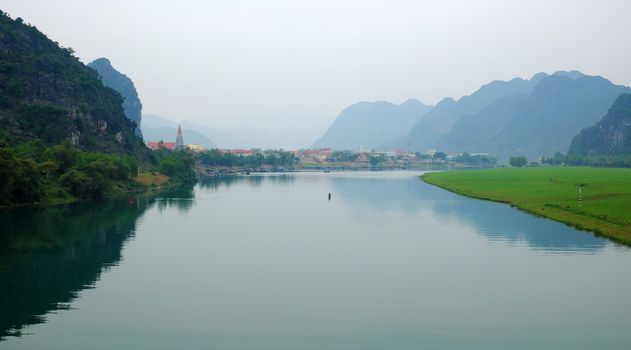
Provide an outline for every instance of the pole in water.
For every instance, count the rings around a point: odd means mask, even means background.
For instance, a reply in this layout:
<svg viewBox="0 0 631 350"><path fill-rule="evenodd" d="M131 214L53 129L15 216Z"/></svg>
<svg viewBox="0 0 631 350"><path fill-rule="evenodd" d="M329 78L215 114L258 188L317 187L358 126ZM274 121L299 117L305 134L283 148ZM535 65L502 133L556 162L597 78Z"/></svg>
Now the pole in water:
<svg viewBox="0 0 631 350"><path fill-rule="evenodd" d="M330 201L332 196L331 193L328 193L328 200Z"/></svg>

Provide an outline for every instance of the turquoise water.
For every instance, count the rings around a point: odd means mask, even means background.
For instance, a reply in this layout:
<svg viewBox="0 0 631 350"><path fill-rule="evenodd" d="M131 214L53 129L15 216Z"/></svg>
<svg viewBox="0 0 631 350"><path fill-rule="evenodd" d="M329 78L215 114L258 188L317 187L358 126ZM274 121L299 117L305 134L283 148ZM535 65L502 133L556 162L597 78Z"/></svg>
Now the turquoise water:
<svg viewBox="0 0 631 350"><path fill-rule="evenodd" d="M0 349L494 349L631 349L631 253L630 249L555 222L529 215L504 205L462 197L423 183L416 172L351 172L254 175L201 183L194 188L172 191L161 196L78 204L42 209L21 209L0 215Z"/></svg>

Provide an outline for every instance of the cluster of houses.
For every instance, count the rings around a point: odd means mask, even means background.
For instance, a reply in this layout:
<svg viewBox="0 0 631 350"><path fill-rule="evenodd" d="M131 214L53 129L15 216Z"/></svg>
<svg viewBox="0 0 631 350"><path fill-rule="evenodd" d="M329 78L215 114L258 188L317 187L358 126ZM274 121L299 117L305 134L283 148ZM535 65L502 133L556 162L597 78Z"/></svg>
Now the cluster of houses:
<svg viewBox="0 0 631 350"><path fill-rule="evenodd" d="M153 150L157 150L162 148L170 150L174 150L179 148L175 142L153 141L149 141L145 143L147 147ZM250 156L255 155L257 151L252 149L219 149L219 152L226 154L231 154L239 156ZM180 149L186 149L190 151L198 153L207 151L209 149L199 144L186 144Z"/></svg>
<svg viewBox="0 0 631 350"><path fill-rule="evenodd" d="M370 163L372 159L379 159L392 162L408 162L416 160L417 158L415 153L404 151L376 151L364 151L354 152L346 151L346 153L353 156L353 163ZM302 162L309 163L321 163L348 162L342 157L336 157L336 152L329 148L324 148L320 149L312 149L300 150L293 152L295 156L299 158Z"/></svg>
<svg viewBox="0 0 631 350"><path fill-rule="evenodd" d="M331 157L333 153L333 150L329 148L324 148L322 149L305 149L291 152L302 162L305 163L323 163L328 161Z"/></svg>
<svg viewBox="0 0 631 350"><path fill-rule="evenodd" d="M303 163L339 163L344 162L362 164L371 164L378 163L396 166L409 166L415 164L445 164L473 162L483 162L487 159L494 159L488 153L467 153L464 158L465 153L445 153L432 149L428 150L423 153L398 150L382 151L366 151L352 152L348 151L342 152L336 152L328 148L322 149L315 149L301 150L293 152ZM348 156L340 156L339 153L344 153Z"/></svg>
<svg viewBox="0 0 631 350"><path fill-rule="evenodd" d="M376 160L393 164L407 164L411 163L430 164L446 164L454 162L461 154L445 154L434 149L430 149L423 153L396 150L390 151L365 151L353 152L347 151L345 153L354 155L352 163L368 164ZM294 154L302 163L322 163L345 162L335 157L336 152L330 148L321 148L319 149L303 149L289 152ZM184 144L181 129L179 126L176 138L176 142L150 141L146 142L147 147L153 150L163 148L171 150L182 149L186 149L193 152L203 152L207 150L204 146L197 144ZM252 156L261 151L254 149L219 149L219 152L226 154L232 154L238 156ZM473 153L468 156L479 157L488 157L489 155L485 153Z"/></svg>
<svg viewBox="0 0 631 350"><path fill-rule="evenodd" d="M160 142L153 141L149 141L145 143L147 147L153 150L157 150L163 148L170 150L175 150L177 147L175 142L168 142L158 141ZM207 150L205 147L199 144L186 144L181 148L185 148L190 151L197 152L202 152Z"/></svg>

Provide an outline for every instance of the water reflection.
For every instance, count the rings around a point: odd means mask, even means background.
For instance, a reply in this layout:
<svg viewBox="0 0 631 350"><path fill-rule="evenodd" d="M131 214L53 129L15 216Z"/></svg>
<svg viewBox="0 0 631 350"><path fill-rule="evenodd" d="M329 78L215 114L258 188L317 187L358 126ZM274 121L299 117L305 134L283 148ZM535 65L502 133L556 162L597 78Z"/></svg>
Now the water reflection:
<svg viewBox="0 0 631 350"><path fill-rule="evenodd" d="M412 173L317 173L234 177L201 182L195 191L180 189L151 198L18 211L0 217L0 227L20 230L0 233L0 329L3 349L83 349L88 348L153 349L256 348L362 349L373 348L414 349L425 343L430 348L537 348L544 344L551 348L623 348L628 348L629 338L624 331L631 313L618 302L631 289L623 267L629 265L629 253L603 249L607 242L555 223L520 213L504 205L464 198L425 184ZM50 313L70 306L81 309L54 317ZM120 263L123 245L125 262L101 279L104 271ZM33 335L17 339L7 335L33 331ZM609 302L586 303L594 294ZM30 328L25 326L42 322L46 316L51 324ZM569 251L593 252L601 248L600 254L565 254ZM99 288L87 294L79 291L95 287ZM549 254L550 250L563 252L563 256Z"/></svg>
<svg viewBox="0 0 631 350"><path fill-rule="evenodd" d="M292 174L271 173L269 174L254 174L246 176L229 176L214 178L208 178L198 181L198 186L203 189L217 190L223 188L229 188L236 184L242 185L243 184L247 184L253 187L260 187L264 182L283 185L288 185L294 183L296 179L296 175Z"/></svg>
<svg viewBox="0 0 631 350"><path fill-rule="evenodd" d="M588 232L579 232L573 228L547 219L537 217L524 213L515 213L516 209L503 204L467 198L424 183L417 176L421 173L407 172L384 172L346 173L342 172L323 175L319 173L270 174L259 174L247 176L238 176L204 180L199 183L200 188L216 190L244 184L259 188L264 183L282 186L294 185L296 181L308 184L330 182L334 190L335 199L359 208L368 208L379 211L386 210L394 210L405 215L413 216L424 210L430 211L444 220L461 220L474 227L476 231L490 241L514 244L526 244L533 249L551 252L593 252L603 248L611 243Z"/></svg>
<svg viewBox="0 0 631 350"><path fill-rule="evenodd" d="M386 210L394 210L405 215L419 215L419 211L427 210L445 220L462 220L475 228L476 232L490 241L514 244L526 244L533 249L551 252L593 252L603 248L611 243L588 232L579 232L573 228L547 219L537 217L524 213L515 213L516 209L504 204L496 203L464 197L424 183L417 176L421 173L407 172L387 172L343 173L326 174L316 173L273 174L226 177L201 181L198 185L204 189L218 190L222 188L229 188L236 184L247 184L254 187L258 187L265 183L282 186L294 185L297 180L302 183L311 184L329 181L334 190L335 199L359 208L368 208L379 211Z"/></svg>
<svg viewBox="0 0 631 350"><path fill-rule="evenodd" d="M192 208L195 203L194 187L190 186L186 186L173 189L160 193L160 196L155 198L157 205L158 210L161 212L168 208L176 208L179 212L184 213L188 211Z"/></svg>
<svg viewBox="0 0 631 350"><path fill-rule="evenodd" d="M0 341L11 335L20 336L25 326L45 322L45 315L51 311L67 309L81 290L94 287L103 272L120 263L122 246L134 235L137 221L145 211L157 202L160 208L174 207L180 210L189 210L193 204L192 197L192 188L181 188L161 193L161 197L179 199L159 201L150 196L139 196L131 198L98 202L89 202L43 208L23 208L0 212L0 273Z"/></svg>
<svg viewBox="0 0 631 350"><path fill-rule="evenodd" d="M518 244L525 243L533 249L558 252L591 252L601 249L611 243L588 232L579 232L568 226L524 213L515 213L516 209L503 204L467 198L424 183L414 175L404 176L403 174L395 177L358 177L334 176L330 178L336 192L336 198L348 202L351 206L369 207L375 210L394 208L408 215L417 215L419 210L429 210L446 220L463 220L474 227L477 232L491 241Z"/></svg>

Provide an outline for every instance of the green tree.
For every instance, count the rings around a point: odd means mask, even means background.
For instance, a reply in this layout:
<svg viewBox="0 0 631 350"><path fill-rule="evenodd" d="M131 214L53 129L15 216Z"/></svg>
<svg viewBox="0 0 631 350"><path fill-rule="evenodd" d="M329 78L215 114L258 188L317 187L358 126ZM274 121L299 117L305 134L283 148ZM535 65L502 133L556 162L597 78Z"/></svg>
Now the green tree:
<svg viewBox="0 0 631 350"><path fill-rule="evenodd" d="M45 194L43 190L43 177L35 161L22 159L16 157L12 148L5 141L0 141L0 205L14 204L19 203L32 203L39 202L45 199Z"/></svg>
<svg viewBox="0 0 631 350"><path fill-rule="evenodd" d="M100 174L96 173L91 176L83 172L76 169L72 169L60 177L60 181L67 189L70 193L78 198L84 199L101 198L108 188L108 185L104 177Z"/></svg>
<svg viewBox="0 0 631 350"><path fill-rule="evenodd" d="M371 166L376 166L386 161L385 157L380 155L373 155L369 156L369 162Z"/></svg>
<svg viewBox="0 0 631 350"><path fill-rule="evenodd" d="M516 157L510 157L509 162L509 164L513 167L524 167L528 162L527 158L523 156L518 156Z"/></svg>
<svg viewBox="0 0 631 350"><path fill-rule="evenodd" d="M447 155L443 152L435 152L432 158L435 160L445 160L447 157Z"/></svg>

